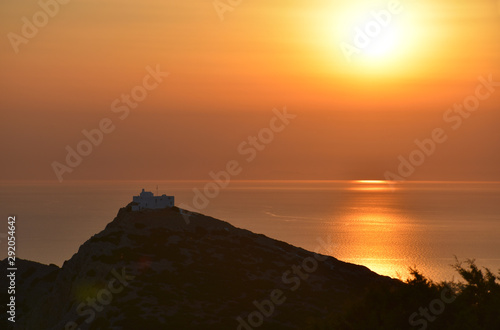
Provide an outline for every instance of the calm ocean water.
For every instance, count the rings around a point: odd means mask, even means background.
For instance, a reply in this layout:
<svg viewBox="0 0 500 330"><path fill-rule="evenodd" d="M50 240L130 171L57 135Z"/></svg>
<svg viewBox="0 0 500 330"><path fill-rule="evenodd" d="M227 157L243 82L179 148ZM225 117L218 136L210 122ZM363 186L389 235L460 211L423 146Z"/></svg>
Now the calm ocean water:
<svg viewBox="0 0 500 330"><path fill-rule="evenodd" d="M237 227L243 228L308 249L331 255L341 260L367 266L377 273L406 279L409 266L415 266L434 280L459 279L451 266L455 255L461 260L474 257L480 266L488 267L496 273L500 268L500 183L458 182L405 182L393 187L383 182L347 181L233 181L202 209L191 209L229 222ZM155 192L158 184L160 194L175 195L177 204L193 205L193 188L203 189L206 182L192 181L131 181L121 182L88 181L59 183L47 182L2 182L0 204L4 221L0 234L7 232L7 215L15 215L17 220L17 255L22 258L60 265L78 251L80 245L112 221L119 209L127 204L144 188ZM6 240L3 234L1 240L2 259L6 257Z"/></svg>

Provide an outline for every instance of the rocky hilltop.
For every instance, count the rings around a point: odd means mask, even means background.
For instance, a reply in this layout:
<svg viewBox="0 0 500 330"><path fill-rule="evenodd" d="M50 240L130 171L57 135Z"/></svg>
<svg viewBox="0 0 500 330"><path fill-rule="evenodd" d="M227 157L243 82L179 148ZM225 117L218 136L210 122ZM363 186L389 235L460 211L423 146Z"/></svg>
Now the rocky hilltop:
<svg viewBox="0 0 500 330"><path fill-rule="evenodd" d="M131 205L119 210L117 217L101 232L95 235L82 245L77 253L60 268L23 260L18 261L16 329L252 329L298 329L306 327L308 320L333 313L350 297L361 294L367 286L388 283L393 280L373 273L365 267L342 262L332 257L314 253L265 236L235 227L226 222L196 213L188 213L175 207L159 210L131 211ZM6 259L1 265L6 270ZM2 322L7 321L4 313Z"/></svg>

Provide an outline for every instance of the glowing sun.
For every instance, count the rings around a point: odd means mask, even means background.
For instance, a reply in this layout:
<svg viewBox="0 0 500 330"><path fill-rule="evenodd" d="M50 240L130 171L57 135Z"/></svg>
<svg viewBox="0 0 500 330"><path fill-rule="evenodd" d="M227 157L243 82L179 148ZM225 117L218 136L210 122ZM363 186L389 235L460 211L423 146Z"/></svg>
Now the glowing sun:
<svg viewBox="0 0 500 330"><path fill-rule="evenodd" d="M329 34L330 43L328 47L334 50L337 55L335 63L337 69L354 74L371 75L393 75L412 70L416 66L408 65L422 52L420 48L424 29L422 25L416 22L421 19L419 5L393 0L375 0L370 2L362 1L343 2L328 9L334 15L328 18L326 14L321 25L325 28L323 32Z"/></svg>
<svg viewBox="0 0 500 330"><path fill-rule="evenodd" d="M339 45L343 55L347 61L351 63L357 60L367 61L384 60L394 56L400 51L403 44L402 34L404 34L404 25L401 18L404 8L399 2L391 1L384 7L380 7L370 10L354 7L345 15L341 26L339 27L341 40Z"/></svg>

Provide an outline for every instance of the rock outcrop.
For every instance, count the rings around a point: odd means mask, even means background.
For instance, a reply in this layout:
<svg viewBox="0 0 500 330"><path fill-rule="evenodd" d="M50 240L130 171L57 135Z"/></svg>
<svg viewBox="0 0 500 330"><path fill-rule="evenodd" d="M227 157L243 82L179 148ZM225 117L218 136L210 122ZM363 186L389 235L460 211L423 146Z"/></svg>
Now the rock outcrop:
<svg viewBox="0 0 500 330"><path fill-rule="evenodd" d="M82 245L77 253L61 267L45 265L18 259L17 298L18 302L16 328L23 329L268 329L302 329L310 318L316 318L335 312L349 296L361 294L368 285L388 283L393 280L373 273L365 267L342 262L334 258L310 252L247 230L236 228L226 222L199 214L185 212L177 208L158 210L131 211L130 206L121 209L115 219L101 232L95 235ZM6 268L6 259L1 267Z"/></svg>

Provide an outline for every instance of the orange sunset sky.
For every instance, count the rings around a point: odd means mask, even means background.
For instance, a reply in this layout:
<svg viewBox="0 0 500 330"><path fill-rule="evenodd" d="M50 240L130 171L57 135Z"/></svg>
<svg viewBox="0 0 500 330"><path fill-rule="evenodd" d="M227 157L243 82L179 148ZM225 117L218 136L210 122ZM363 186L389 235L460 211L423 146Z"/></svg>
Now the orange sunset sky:
<svg viewBox="0 0 500 330"><path fill-rule="evenodd" d="M209 179L208 172L223 170L229 160L237 160L243 169L237 179L383 179L387 170L398 174L399 156L406 158L417 147L414 141L429 139L434 129L441 129L446 137L407 180L500 180L500 2L493 0L420 0L400 1L395 14L396 1L343 1L247 0L230 6L228 0L214 1L125 0L43 1L2 1L0 5L1 36L0 61L1 151L0 180L57 180L52 164L56 161L64 165L68 146L75 148L84 137L82 130L97 129L102 118L109 118L115 127L71 172L63 175L65 180L102 179ZM237 150L239 145L268 126L275 107L281 111L284 107L297 117L250 161ZM123 119L111 109L114 101L144 82L148 67L170 73ZM473 104L479 102L477 109L451 113L454 105ZM357 46L358 52L346 57L345 45ZM479 76L494 81L488 85L481 84ZM53 17L42 12L41 4L50 10ZM27 22L34 25L36 32L26 27ZM361 48L360 40L370 45Z"/></svg>

